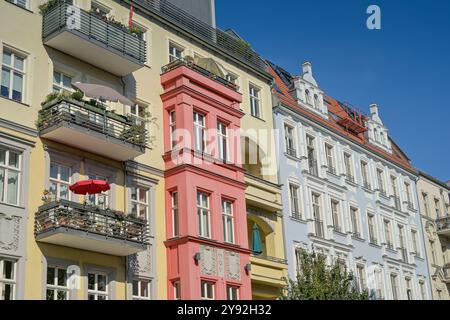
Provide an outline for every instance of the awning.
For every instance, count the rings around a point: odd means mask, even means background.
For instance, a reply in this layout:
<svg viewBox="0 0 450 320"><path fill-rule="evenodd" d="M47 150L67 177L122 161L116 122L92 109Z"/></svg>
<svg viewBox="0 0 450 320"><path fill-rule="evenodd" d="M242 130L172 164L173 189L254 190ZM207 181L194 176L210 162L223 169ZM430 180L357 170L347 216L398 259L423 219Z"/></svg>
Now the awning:
<svg viewBox="0 0 450 320"><path fill-rule="evenodd" d="M120 102L125 105L132 106L136 104L115 90L109 87L101 85L95 84L90 84L77 82L77 83L72 84L73 87L83 92L87 97L95 99L111 101L112 102Z"/></svg>

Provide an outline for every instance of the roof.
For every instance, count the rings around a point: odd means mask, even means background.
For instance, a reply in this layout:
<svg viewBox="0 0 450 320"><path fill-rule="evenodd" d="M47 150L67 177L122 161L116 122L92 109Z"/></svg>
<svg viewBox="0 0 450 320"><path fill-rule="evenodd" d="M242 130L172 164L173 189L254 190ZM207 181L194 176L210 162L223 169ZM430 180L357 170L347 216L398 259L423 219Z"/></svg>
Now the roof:
<svg viewBox="0 0 450 320"><path fill-rule="evenodd" d="M292 90L295 77L285 70L279 67L271 62L267 61L269 73L274 77L274 87L272 91L282 104L290 109L303 116L340 135L346 138L369 151L374 153L388 161L412 173L417 174L417 170L413 168L408 157L402 149L389 137L392 147L392 154L370 143L364 132L348 130L348 126L344 127L343 123L353 121L351 114L352 107L349 104L341 102L327 95L324 96L324 102L328 109L329 115L328 120L300 105L295 98L291 96L290 91ZM360 117L365 117L362 113Z"/></svg>

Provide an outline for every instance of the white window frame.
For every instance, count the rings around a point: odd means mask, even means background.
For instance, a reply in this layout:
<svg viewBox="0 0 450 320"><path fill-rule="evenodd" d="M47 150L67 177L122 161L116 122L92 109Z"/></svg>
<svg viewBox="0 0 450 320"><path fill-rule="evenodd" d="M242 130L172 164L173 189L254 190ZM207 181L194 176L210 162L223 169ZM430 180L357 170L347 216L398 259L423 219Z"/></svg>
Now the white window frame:
<svg viewBox="0 0 450 320"><path fill-rule="evenodd" d="M172 233L173 237L177 237L180 235L179 206L179 196L178 191L172 191L171 194L172 215Z"/></svg>
<svg viewBox="0 0 450 320"><path fill-rule="evenodd" d="M369 165L367 161L361 160L361 169L363 184L366 187L370 189L371 187L369 172Z"/></svg>
<svg viewBox="0 0 450 320"><path fill-rule="evenodd" d="M335 165L334 156L334 147L328 143L325 143L325 151L327 163L328 172L331 172L334 168L334 172L332 173L336 174L336 169L334 163Z"/></svg>
<svg viewBox="0 0 450 320"><path fill-rule="evenodd" d="M109 191L103 192L99 194L89 195L86 196L86 199L89 204L96 206L101 206L100 198L103 198L104 203L103 204L104 209L108 208L109 207L110 197L110 189ZM91 173L93 174L88 174L87 177L88 179L101 180L108 182L109 178L106 176L99 174ZM91 201L90 197L92 196L94 200L95 201Z"/></svg>
<svg viewBox="0 0 450 320"><path fill-rule="evenodd" d="M204 192L198 191L197 194L197 209L198 221L199 225L198 228L199 236L205 238L210 239L211 237L211 232L210 209L210 195ZM205 197L207 206L205 207L201 205L203 201ZM204 219L206 216L206 225L204 225ZM200 199L200 204L199 202Z"/></svg>
<svg viewBox="0 0 450 320"><path fill-rule="evenodd" d="M235 301L239 300L239 289L241 289L237 286L229 284L228 283L226 287L227 289L227 300L231 301Z"/></svg>
<svg viewBox="0 0 450 320"><path fill-rule="evenodd" d="M180 280L177 280L172 282L174 298L174 300L181 300L181 284Z"/></svg>
<svg viewBox="0 0 450 320"><path fill-rule="evenodd" d="M418 231L414 229L411 230L412 243L413 249L415 253L416 257L420 257L421 255L419 241L418 235Z"/></svg>
<svg viewBox="0 0 450 320"><path fill-rule="evenodd" d="M354 206L350 206L350 217L352 233L353 236L358 238L362 238L362 234L361 231L359 218L360 216L360 209Z"/></svg>
<svg viewBox="0 0 450 320"><path fill-rule="evenodd" d="M340 201L333 198L332 197L330 201L331 213L332 217L333 227L335 231L342 232L342 228L341 224L340 213L341 202Z"/></svg>
<svg viewBox="0 0 450 320"><path fill-rule="evenodd" d="M392 298L394 300L399 300L400 296L398 279L398 275L394 273L391 273L390 276L390 282L391 286Z"/></svg>
<svg viewBox="0 0 450 320"><path fill-rule="evenodd" d="M75 91L72 87L73 86L68 87L64 85L64 77L66 77L70 79L71 85L73 81L73 77L68 75L67 74L57 70L53 70L52 88L52 92L57 93L61 93L65 92L70 93ZM55 81L55 74L58 74L60 79L58 84Z"/></svg>
<svg viewBox="0 0 450 320"><path fill-rule="evenodd" d="M133 205L135 205L137 210L135 216L145 220L148 221L149 219L149 207L150 189L145 187L139 186L132 186L130 189L131 213L132 211ZM144 192L145 194L145 200L143 203L140 199L140 192ZM140 214L141 208L145 208L145 215L143 218ZM133 199L133 190L135 190L136 194L136 199Z"/></svg>
<svg viewBox="0 0 450 320"><path fill-rule="evenodd" d="M300 187L297 185L293 183L289 183L289 190L290 208L291 208L290 212L290 216L295 218L299 218L302 219L301 205L300 198Z"/></svg>
<svg viewBox="0 0 450 320"><path fill-rule="evenodd" d="M223 228L224 238L224 242L233 244L235 243L234 212L234 203L231 201L226 199L222 199L222 218ZM228 226L231 221L231 230L229 230L229 226Z"/></svg>
<svg viewBox="0 0 450 320"><path fill-rule="evenodd" d="M324 222L322 212L322 195L313 191L311 194L313 219L314 219L315 231L316 236L321 237L325 237L325 233ZM320 233L319 235L318 228L319 226L320 228Z"/></svg>
<svg viewBox="0 0 450 320"><path fill-rule="evenodd" d="M22 103L24 103L25 99L26 78L27 64L27 56L23 54L17 52L17 51L4 46L2 51L1 70L0 79L3 72L4 68L9 74L9 82L8 87L9 91L8 93L8 97L1 95L2 97ZM14 74L20 75L22 77L21 98L21 100L13 99L14 83ZM15 62L17 56L23 60L23 66L22 70L15 67ZM3 62L3 57L6 51L10 54L11 58L10 64L8 65ZM3 81L3 79L0 80L0 85Z"/></svg>
<svg viewBox="0 0 450 320"><path fill-rule="evenodd" d="M177 144L176 134L176 112L175 110L171 110L169 113L169 123L170 137L170 141L171 149L173 149L175 148Z"/></svg>
<svg viewBox="0 0 450 320"><path fill-rule="evenodd" d="M7 0L13 4L25 9L29 9L29 1L27 0L23 0L25 3L25 5L20 4L19 1L21 0Z"/></svg>
<svg viewBox="0 0 450 320"><path fill-rule="evenodd" d="M369 242L373 244L378 245L377 226L376 222L376 218L374 214L368 211L367 216L368 231L369 237Z"/></svg>
<svg viewBox="0 0 450 320"><path fill-rule="evenodd" d="M250 84L249 86L250 106L250 112L253 117L260 119L262 119L261 106L261 89L254 85Z"/></svg>
<svg viewBox="0 0 450 320"><path fill-rule="evenodd" d="M0 257L0 300L4 300L4 289L5 285L10 285L12 289L12 291L11 295L12 299L10 300L14 300L16 299L17 277L17 262L16 260L3 257ZM12 263L12 279L8 279L4 278L4 273L5 273L4 269L4 265L5 261Z"/></svg>
<svg viewBox="0 0 450 320"><path fill-rule="evenodd" d="M377 173L377 180L379 191L385 193L386 195L386 190L384 178L384 170L382 169L378 168L376 169Z"/></svg>
<svg viewBox="0 0 450 320"><path fill-rule="evenodd" d="M201 299L204 300L214 300L215 298L215 283L211 281L203 280L201 280ZM209 288L211 289L212 297L208 295Z"/></svg>
<svg viewBox="0 0 450 320"><path fill-rule="evenodd" d="M0 165L0 170L2 170L4 175L2 183L3 183L3 192L0 196L0 203L8 204L13 205L19 205L21 196L21 182L22 176L21 172L22 164L22 153L18 151L6 148L0 146L0 151L5 151L5 163ZM17 198L15 203L8 203L8 178L10 172L17 173L17 193L16 198ZM9 165L10 159L10 155L12 152L18 156L18 166L14 167Z"/></svg>
<svg viewBox="0 0 450 320"><path fill-rule="evenodd" d="M292 156L297 156L297 149L295 135L296 137L295 131L296 133L295 127L286 123L284 125L285 147L285 149L286 153Z"/></svg>
<svg viewBox="0 0 450 320"><path fill-rule="evenodd" d="M88 297L88 300L90 295L94 296L95 300L100 300L98 299L100 296L106 298L103 300L109 300L109 291L108 293L109 287L108 278L108 274L101 272L93 271L89 271L87 277L87 299ZM105 291L99 291L98 288L98 277L100 276L104 276L105 278ZM94 289L89 289L89 275L92 274L95 276L95 280Z"/></svg>
<svg viewBox="0 0 450 320"><path fill-rule="evenodd" d="M229 160L228 143L228 126L225 122L218 121L217 124L217 136L218 152L218 156L221 161L226 162Z"/></svg>
<svg viewBox="0 0 450 320"><path fill-rule="evenodd" d="M151 295L152 297L151 291L152 281L148 279L140 278L136 278L132 280L132 300L151 300ZM145 296L141 294L142 290L142 285L143 287L144 282L146 282L147 289L147 296ZM137 285L138 294L136 296L134 292L135 284Z"/></svg>
<svg viewBox="0 0 450 320"><path fill-rule="evenodd" d="M360 292L362 292L367 289L367 278L365 265L361 264L357 264L356 267L357 275L357 279Z"/></svg>
<svg viewBox="0 0 450 320"><path fill-rule="evenodd" d="M421 296L422 300L427 300L428 298L427 290L426 286L425 281L421 280L419 282L420 293L421 291Z"/></svg>
<svg viewBox="0 0 450 320"><path fill-rule="evenodd" d="M53 297L54 298L50 300L58 300L58 292L61 291L65 292L67 298L62 300L70 300L70 291L68 286L69 276L67 272L67 268L62 267L54 265L50 265L48 266L47 267L47 271L46 292L46 299L47 297L47 291L52 291ZM59 285L58 282L58 275L60 271L65 271L66 275L65 284L65 286ZM51 269L50 268L54 269L55 272L52 284L49 284L48 273L48 269Z"/></svg>
<svg viewBox="0 0 450 320"><path fill-rule="evenodd" d="M67 192L68 196L66 200L71 200L71 196L72 192L68 189L72 183L72 168L69 166L56 162L51 161L50 165L50 169L49 176L50 187L51 186L53 182L56 186L56 194L51 196L55 196L53 200L57 200L64 199L60 197L61 190L61 186L63 185L67 187ZM61 167L65 167L65 168L69 169L69 181L61 180ZM51 177L51 169L52 165L57 166L57 177L55 178Z"/></svg>
<svg viewBox="0 0 450 320"><path fill-rule="evenodd" d="M185 48L180 45L173 43L175 42L170 41L169 43L168 50L169 63L173 62L174 61L183 59L185 50Z"/></svg>
<svg viewBox="0 0 450 320"><path fill-rule="evenodd" d="M352 178L354 181L353 167L353 163L352 165L353 159L352 153L344 152L344 163L345 175L347 176L347 180L348 179Z"/></svg>
<svg viewBox="0 0 450 320"><path fill-rule="evenodd" d="M392 231L392 224L390 220L386 219L384 219L383 222L385 237L386 241L386 245L390 250L394 250L393 236Z"/></svg>
<svg viewBox="0 0 450 320"><path fill-rule="evenodd" d="M195 110L193 114L194 128L194 150L201 153L205 153L207 152L206 141L206 115L202 113L196 111Z"/></svg>

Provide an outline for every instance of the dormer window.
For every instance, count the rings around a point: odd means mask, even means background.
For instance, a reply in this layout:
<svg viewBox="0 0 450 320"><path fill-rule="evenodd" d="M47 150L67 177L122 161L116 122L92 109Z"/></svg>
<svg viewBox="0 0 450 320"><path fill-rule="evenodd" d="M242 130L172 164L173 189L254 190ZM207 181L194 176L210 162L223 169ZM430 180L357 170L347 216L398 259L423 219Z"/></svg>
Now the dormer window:
<svg viewBox="0 0 450 320"><path fill-rule="evenodd" d="M305 91L305 99L307 104L312 105L311 99L311 95L309 90L307 88Z"/></svg>
<svg viewBox="0 0 450 320"><path fill-rule="evenodd" d="M371 133L372 134L368 134L369 142L378 146L384 149L389 152L392 152L391 144L388 138L388 130L383 124L378 112L378 106L375 104L371 104L370 107L371 114L368 120L368 126Z"/></svg>

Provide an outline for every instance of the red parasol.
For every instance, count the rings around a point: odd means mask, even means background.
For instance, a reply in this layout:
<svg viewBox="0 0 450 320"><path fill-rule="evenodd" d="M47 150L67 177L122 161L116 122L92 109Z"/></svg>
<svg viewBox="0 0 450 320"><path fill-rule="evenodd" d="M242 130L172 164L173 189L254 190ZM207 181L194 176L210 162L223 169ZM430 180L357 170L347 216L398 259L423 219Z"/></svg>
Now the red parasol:
<svg viewBox="0 0 450 320"><path fill-rule="evenodd" d="M87 180L83 181L80 181L70 186L69 189L76 194L84 195L89 194L97 194L110 190L110 186L106 181L100 180Z"/></svg>

